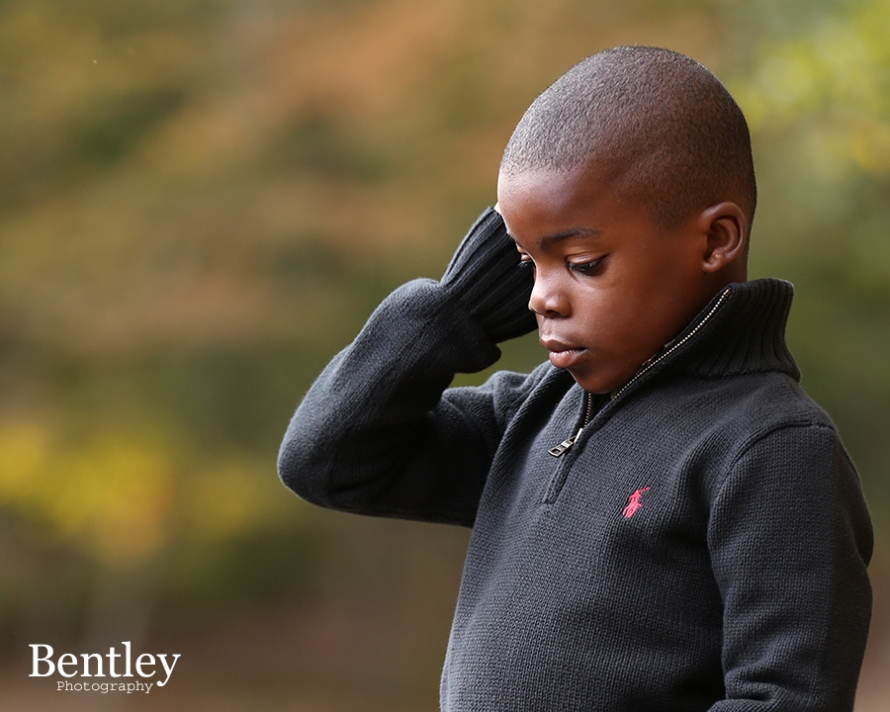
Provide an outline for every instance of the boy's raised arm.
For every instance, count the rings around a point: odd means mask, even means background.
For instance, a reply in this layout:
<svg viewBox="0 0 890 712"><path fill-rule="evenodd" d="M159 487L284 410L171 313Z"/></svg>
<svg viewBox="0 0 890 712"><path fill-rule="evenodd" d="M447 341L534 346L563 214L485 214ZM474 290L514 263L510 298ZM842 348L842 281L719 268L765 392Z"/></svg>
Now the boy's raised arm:
<svg viewBox="0 0 890 712"><path fill-rule="evenodd" d="M872 552L872 530L857 476L832 426L802 423L780 427L754 440L739 457L715 499L708 535L713 571L724 602L723 664L727 699L714 705L710 712L739 712L751 710L798 710L802 712L848 712L853 709L854 693L865 646L871 610L871 591L866 568Z"/></svg>
<svg viewBox="0 0 890 712"><path fill-rule="evenodd" d="M488 468L506 422L534 379L513 374L498 374L482 387L445 390L456 372L478 372L495 362L501 354L495 343L529 332L536 324L527 307L532 281L531 272L519 268L519 256L497 212L487 209L461 243L441 281L416 280L397 289L377 308L352 344L338 354L313 384L291 420L279 453L279 473L285 484L307 500L326 506L363 513L471 524Z"/></svg>

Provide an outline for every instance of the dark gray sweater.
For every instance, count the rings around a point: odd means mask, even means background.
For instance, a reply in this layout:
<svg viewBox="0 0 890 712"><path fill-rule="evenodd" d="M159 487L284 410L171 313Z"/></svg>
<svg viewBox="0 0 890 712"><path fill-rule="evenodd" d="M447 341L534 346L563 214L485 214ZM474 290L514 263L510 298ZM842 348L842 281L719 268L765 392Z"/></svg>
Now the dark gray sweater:
<svg viewBox="0 0 890 712"><path fill-rule="evenodd" d="M336 356L311 388L291 421L280 452L279 469L283 482L308 501L346 511L474 526L442 677L441 706L446 712L684 712L851 711L870 615L871 597L866 568L872 549L872 532L856 473L829 418L798 386L799 373L784 343L784 327L792 297L790 284L769 279L732 286L716 297L665 352L613 398L590 400L568 374L545 363L529 375L500 372L479 388L447 388L455 372L475 372L492 364L500 353L470 305L434 281L418 280L399 288L379 306L353 344ZM573 445L556 458L547 451L577 432L591 406L592 417Z"/></svg>

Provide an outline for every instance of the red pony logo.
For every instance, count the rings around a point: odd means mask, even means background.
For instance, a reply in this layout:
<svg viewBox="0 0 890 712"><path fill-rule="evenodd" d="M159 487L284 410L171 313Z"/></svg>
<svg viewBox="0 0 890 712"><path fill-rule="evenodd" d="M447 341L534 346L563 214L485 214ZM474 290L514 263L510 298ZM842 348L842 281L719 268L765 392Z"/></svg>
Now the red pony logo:
<svg viewBox="0 0 890 712"><path fill-rule="evenodd" d="M628 497L628 503L622 511L624 518L628 519L633 516L636 511L641 507L641 499L642 493L648 491L649 487L638 489Z"/></svg>

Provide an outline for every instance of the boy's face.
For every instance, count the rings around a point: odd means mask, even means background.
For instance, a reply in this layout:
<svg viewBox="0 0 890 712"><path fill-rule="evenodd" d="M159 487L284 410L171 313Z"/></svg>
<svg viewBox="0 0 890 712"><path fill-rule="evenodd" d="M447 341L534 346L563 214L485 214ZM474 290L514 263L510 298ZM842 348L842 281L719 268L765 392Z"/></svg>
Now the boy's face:
<svg viewBox="0 0 890 712"><path fill-rule="evenodd" d="M592 168L572 172L530 171L511 177L500 175L498 183L498 207L524 261L535 270L535 283L528 307L537 315L540 340L555 366L565 368L585 390L594 393L609 393L629 381L641 365L681 331L711 298L702 265L709 237L696 216L675 229L658 229L643 206L609 189Z"/></svg>

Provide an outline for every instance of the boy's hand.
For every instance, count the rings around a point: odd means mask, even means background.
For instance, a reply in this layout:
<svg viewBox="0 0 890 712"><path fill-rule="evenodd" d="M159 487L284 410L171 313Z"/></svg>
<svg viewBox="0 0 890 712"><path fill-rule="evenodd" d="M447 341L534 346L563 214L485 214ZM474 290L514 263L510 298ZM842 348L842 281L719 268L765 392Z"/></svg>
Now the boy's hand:
<svg viewBox="0 0 890 712"><path fill-rule="evenodd" d="M493 340L499 342L520 336L536 328L536 320L528 307L533 281L533 272L520 266L520 258L514 243L507 235L503 220L496 210L489 208L479 218L469 231L459 246L440 282L443 288L454 295L463 302Z"/></svg>

